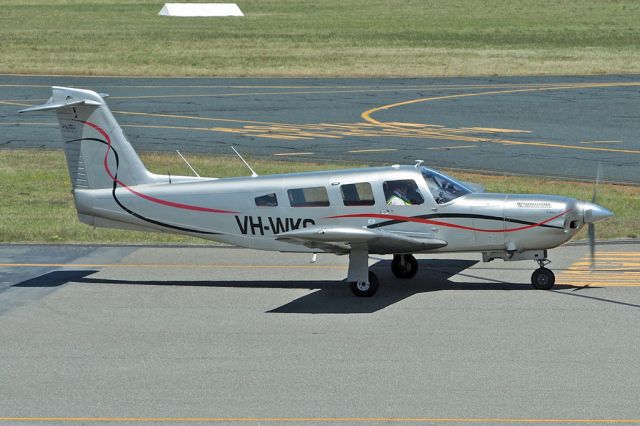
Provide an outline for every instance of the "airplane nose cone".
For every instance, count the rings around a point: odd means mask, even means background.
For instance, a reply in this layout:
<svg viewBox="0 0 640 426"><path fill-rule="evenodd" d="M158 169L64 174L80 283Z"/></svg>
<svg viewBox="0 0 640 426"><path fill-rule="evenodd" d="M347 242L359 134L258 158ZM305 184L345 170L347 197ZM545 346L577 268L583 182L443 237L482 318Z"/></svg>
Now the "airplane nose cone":
<svg viewBox="0 0 640 426"><path fill-rule="evenodd" d="M583 217L585 223L593 223L604 220L610 217L614 217L614 213L607 209L599 205L593 203L587 202L583 202Z"/></svg>

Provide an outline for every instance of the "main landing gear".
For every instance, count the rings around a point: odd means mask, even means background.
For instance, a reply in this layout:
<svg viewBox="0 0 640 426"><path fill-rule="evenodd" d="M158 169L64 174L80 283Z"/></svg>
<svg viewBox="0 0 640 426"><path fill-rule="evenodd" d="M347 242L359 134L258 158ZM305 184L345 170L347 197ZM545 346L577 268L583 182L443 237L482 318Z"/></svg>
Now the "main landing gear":
<svg viewBox="0 0 640 426"><path fill-rule="evenodd" d="M350 284L350 287L353 294L359 297L370 297L374 295L378 289L379 285L379 282L376 274L368 270L368 250L364 248L353 247L349 254L349 266L347 280Z"/></svg>
<svg viewBox="0 0 640 426"><path fill-rule="evenodd" d="M375 273L369 270L368 275L368 281L356 281L351 283L351 290L353 294L359 297L369 297L374 295L377 291L379 286L379 282L377 277Z"/></svg>
<svg viewBox="0 0 640 426"><path fill-rule="evenodd" d="M368 270L368 252L365 250L356 250L352 249L349 256L349 268L347 280L350 284L350 287L353 294L359 297L369 297L374 295L378 289L379 285L379 281L375 273ZM394 255L391 265L391 271L397 278L404 279L408 279L414 277L418 270L418 263L414 256L410 254L404 254L400 255Z"/></svg>
<svg viewBox="0 0 640 426"><path fill-rule="evenodd" d="M402 279L408 279L413 278L416 274L418 270L418 263L414 256L410 254L404 254L400 255L394 255L393 259L391 263L391 270L395 277Z"/></svg>
<svg viewBox="0 0 640 426"><path fill-rule="evenodd" d="M548 290L554 287L555 281L555 276L553 272L545 267L545 266L551 262L545 258L543 259L536 259L536 262L539 264L540 268L534 271L531 277L531 281L534 288L541 290Z"/></svg>

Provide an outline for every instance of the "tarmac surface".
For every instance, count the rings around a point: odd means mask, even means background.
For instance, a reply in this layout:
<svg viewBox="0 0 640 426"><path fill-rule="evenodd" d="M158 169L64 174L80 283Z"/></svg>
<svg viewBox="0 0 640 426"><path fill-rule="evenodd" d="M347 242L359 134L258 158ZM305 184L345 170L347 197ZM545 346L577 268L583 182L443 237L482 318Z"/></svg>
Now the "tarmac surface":
<svg viewBox="0 0 640 426"><path fill-rule="evenodd" d="M598 164L602 165L602 181L640 184L640 76L616 76L383 79L166 78L80 77L0 75L0 149L39 148L60 148L61 142L54 116L46 113L19 115L15 112L23 107L40 103L49 98L51 85L77 86L111 94L108 103L136 149L143 150L233 154L229 145L235 145L244 156L322 161L352 161L370 164L411 163L420 158L431 167L563 177L594 180Z"/></svg>
<svg viewBox="0 0 640 426"><path fill-rule="evenodd" d="M347 258L322 254L314 265L308 255L262 252L226 247L69 246L0 245L0 422L31 420L91 423L99 418L104 422L183 422L349 424L361 422L446 423L511 423L640 422L638 350L640 338L640 243L605 243L598 247L597 270L589 273L587 246L569 245L549 252L558 283L554 291L534 291L528 282L535 262L479 262L479 254L419 256L420 270L415 279L406 281L392 278L388 258L371 258L370 263L381 279L381 288L373 298L355 298L344 282Z"/></svg>

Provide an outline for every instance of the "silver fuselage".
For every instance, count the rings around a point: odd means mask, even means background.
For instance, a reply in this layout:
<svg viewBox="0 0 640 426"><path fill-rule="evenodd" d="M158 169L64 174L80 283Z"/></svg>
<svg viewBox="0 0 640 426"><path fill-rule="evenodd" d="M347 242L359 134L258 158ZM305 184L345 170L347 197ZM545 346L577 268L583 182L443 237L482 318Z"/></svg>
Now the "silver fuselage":
<svg viewBox="0 0 640 426"><path fill-rule="evenodd" d="M531 195L473 192L438 205L418 168L411 166L384 167L221 179L170 177L163 183L100 189L74 189L74 196L81 222L97 226L179 233L250 248L288 252L317 252L322 250L278 240L278 236L284 233L310 227L343 227L353 229L368 228L419 239L436 239L446 241L446 246L430 250L434 252L495 251L520 251L550 249L571 240L585 223L584 214L586 203L570 198L548 195ZM389 205L383 189L383 183L392 180L414 180L424 200L421 205ZM309 187L326 187L329 205L292 207L288 190ZM372 205L345 206L341 186L361 182L370 182L374 200ZM256 205L256 198L275 193L278 206Z"/></svg>

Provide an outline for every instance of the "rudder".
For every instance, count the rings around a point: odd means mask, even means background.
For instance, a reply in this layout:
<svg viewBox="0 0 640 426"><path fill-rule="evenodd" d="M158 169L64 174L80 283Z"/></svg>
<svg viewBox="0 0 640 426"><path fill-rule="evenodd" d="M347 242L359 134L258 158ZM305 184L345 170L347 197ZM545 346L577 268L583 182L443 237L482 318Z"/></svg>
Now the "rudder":
<svg viewBox="0 0 640 426"><path fill-rule="evenodd" d="M63 142L69 173L73 188L97 189L113 187L115 182L133 185L156 182L155 176L147 170L124 134L102 97L94 91L54 86L52 90L52 96L45 104L25 109L19 112L43 111L47 110L56 111Z"/></svg>

